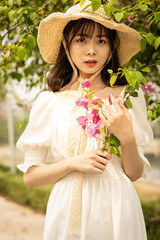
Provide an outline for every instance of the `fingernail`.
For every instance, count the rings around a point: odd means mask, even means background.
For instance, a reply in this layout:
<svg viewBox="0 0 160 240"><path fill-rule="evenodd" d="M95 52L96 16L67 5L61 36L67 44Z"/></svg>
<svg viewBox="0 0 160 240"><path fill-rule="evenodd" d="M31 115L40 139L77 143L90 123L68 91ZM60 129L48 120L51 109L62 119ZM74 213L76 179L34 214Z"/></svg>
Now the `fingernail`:
<svg viewBox="0 0 160 240"><path fill-rule="evenodd" d="M110 105L112 105L112 101L110 95L108 97Z"/></svg>

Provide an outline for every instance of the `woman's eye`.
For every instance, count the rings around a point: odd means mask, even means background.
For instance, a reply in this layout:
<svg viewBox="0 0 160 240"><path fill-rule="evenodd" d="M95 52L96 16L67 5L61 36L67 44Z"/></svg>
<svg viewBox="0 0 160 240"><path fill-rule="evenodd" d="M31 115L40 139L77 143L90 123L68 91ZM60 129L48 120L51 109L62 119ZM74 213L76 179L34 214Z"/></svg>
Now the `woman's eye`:
<svg viewBox="0 0 160 240"><path fill-rule="evenodd" d="M86 40L81 38L76 41L82 43Z"/></svg>
<svg viewBox="0 0 160 240"><path fill-rule="evenodd" d="M101 39L99 39L99 43L101 44L105 44L107 42L105 40Z"/></svg>

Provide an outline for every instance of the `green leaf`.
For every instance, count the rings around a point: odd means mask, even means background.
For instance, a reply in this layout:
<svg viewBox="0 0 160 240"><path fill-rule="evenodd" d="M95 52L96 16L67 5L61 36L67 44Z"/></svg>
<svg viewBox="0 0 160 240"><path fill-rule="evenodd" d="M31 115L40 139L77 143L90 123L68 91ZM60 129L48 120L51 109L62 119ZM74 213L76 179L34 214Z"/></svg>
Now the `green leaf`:
<svg viewBox="0 0 160 240"><path fill-rule="evenodd" d="M100 106L99 108L99 105L92 105L92 109L93 107L94 109L99 110Z"/></svg>
<svg viewBox="0 0 160 240"><path fill-rule="evenodd" d="M18 49L17 54L19 58L20 61L23 61L24 60L25 52L25 48L22 46L21 45Z"/></svg>
<svg viewBox="0 0 160 240"><path fill-rule="evenodd" d="M94 12L95 10L96 12L97 8L98 10L101 5L101 0L91 0L91 5Z"/></svg>
<svg viewBox="0 0 160 240"><path fill-rule="evenodd" d="M112 154L116 154L116 155L120 154L119 149L114 146L112 146L110 152Z"/></svg>
<svg viewBox="0 0 160 240"><path fill-rule="evenodd" d="M148 5L144 4L140 6L140 8L142 11L146 11L148 9Z"/></svg>
<svg viewBox="0 0 160 240"><path fill-rule="evenodd" d="M10 12L9 10L8 17L11 23L12 22L13 22L15 18L16 14L16 11L15 10L11 10Z"/></svg>
<svg viewBox="0 0 160 240"><path fill-rule="evenodd" d="M147 42L151 45L154 39L154 35L152 33L148 33L146 36L146 38Z"/></svg>
<svg viewBox="0 0 160 240"><path fill-rule="evenodd" d="M157 28L160 29L160 22L158 23L157 24Z"/></svg>
<svg viewBox="0 0 160 240"><path fill-rule="evenodd" d="M103 103L99 98L98 103L100 107L101 105L102 107Z"/></svg>
<svg viewBox="0 0 160 240"><path fill-rule="evenodd" d="M91 99L92 97L92 91L84 89L84 91L85 91L88 98Z"/></svg>
<svg viewBox="0 0 160 240"><path fill-rule="evenodd" d="M85 6L86 7L82 9L81 12L85 11L87 8L91 6L91 4L89 4Z"/></svg>
<svg viewBox="0 0 160 240"><path fill-rule="evenodd" d="M15 0L8 0L8 4L10 8L12 8L14 1Z"/></svg>
<svg viewBox="0 0 160 240"><path fill-rule="evenodd" d="M144 68L142 68L141 71L143 72L150 73L151 72L150 68L146 67Z"/></svg>
<svg viewBox="0 0 160 240"><path fill-rule="evenodd" d="M145 49L147 44L147 42L145 38L142 38L140 42L140 46L142 53Z"/></svg>
<svg viewBox="0 0 160 240"><path fill-rule="evenodd" d="M134 93L129 94L134 97L138 97L138 92L134 92Z"/></svg>
<svg viewBox="0 0 160 240"><path fill-rule="evenodd" d="M111 87L113 86L117 79L117 75L113 75L110 79L110 83Z"/></svg>
<svg viewBox="0 0 160 240"><path fill-rule="evenodd" d="M37 18L37 13L36 12L32 12L30 15L30 19L34 22Z"/></svg>
<svg viewBox="0 0 160 240"><path fill-rule="evenodd" d="M112 143L118 147L120 146L120 141L119 140L115 135L111 134L110 137L110 141L111 139Z"/></svg>
<svg viewBox="0 0 160 240"><path fill-rule="evenodd" d="M154 14L155 19L157 22L160 21L160 11L156 12Z"/></svg>
<svg viewBox="0 0 160 240"><path fill-rule="evenodd" d="M113 5L103 5L103 8L106 14L106 15L110 15L111 12L115 10L113 9L115 9Z"/></svg>
<svg viewBox="0 0 160 240"><path fill-rule="evenodd" d="M135 71L127 71L126 73L125 71L125 76L127 81L129 84L130 85L134 88L135 88L135 85L137 81Z"/></svg>
<svg viewBox="0 0 160 240"><path fill-rule="evenodd" d="M128 107L128 108L132 108L132 103L129 98L126 99L126 103Z"/></svg>
<svg viewBox="0 0 160 240"><path fill-rule="evenodd" d="M27 38L29 45L31 48L31 49L35 49L34 48L36 45L36 41L34 36L32 35L28 35Z"/></svg>
<svg viewBox="0 0 160 240"><path fill-rule="evenodd" d="M0 14L4 14L4 15L8 13L10 10L7 6L2 7L4 6L0 6Z"/></svg>
<svg viewBox="0 0 160 240"><path fill-rule="evenodd" d="M18 80L20 82L22 78L22 74L21 74L17 72L11 72L10 75L12 78Z"/></svg>
<svg viewBox="0 0 160 240"><path fill-rule="evenodd" d="M79 4L82 8L82 5L87 1L85 0L80 0Z"/></svg>
<svg viewBox="0 0 160 240"><path fill-rule="evenodd" d="M106 70L110 73L108 74L112 74L113 72L113 70L112 69L108 69Z"/></svg>
<svg viewBox="0 0 160 240"><path fill-rule="evenodd" d="M33 68L31 66L29 67L24 70L24 73L26 77L32 73Z"/></svg>
<svg viewBox="0 0 160 240"><path fill-rule="evenodd" d="M22 0L16 0L16 3L20 6L22 2Z"/></svg>
<svg viewBox="0 0 160 240"><path fill-rule="evenodd" d="M115 19L119 22L120 22L124 15L124 13L123 12L119 12L115 14Z"/></svg>
<svg viewBox="0 0 160 240"><path fill-rule="evenodd" d="M157 39L156 37L155 44L155 49L157 50L160 44L160 37L158 37Z"/></svg>
<svg viewBox="0 0 160 240"><path fill-rule="evenodd" d="M100 134L101 132L104 136L108 136L106 134L106 127L104 126L99 128Z"/></svg>

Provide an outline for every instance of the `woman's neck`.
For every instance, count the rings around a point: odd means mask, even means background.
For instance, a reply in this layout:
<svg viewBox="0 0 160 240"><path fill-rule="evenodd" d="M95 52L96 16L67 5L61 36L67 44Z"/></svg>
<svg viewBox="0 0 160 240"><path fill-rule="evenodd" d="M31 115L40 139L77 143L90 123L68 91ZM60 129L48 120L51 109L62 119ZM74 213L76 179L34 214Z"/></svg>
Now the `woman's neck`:
<svg viewBox="0 0 160 240"><path fill-rule="evenodd" d="M101 74L98 74L92 81L91 79L91 83L90 90L94 92L104 89L106 86L106 85L103 81L101 77ZM74 74L74 72L71 80L63 89L65 88L65 90L78 90L80 83L82 83L90 79L84 78L86 79L84 79L80 77L77 78L79 79L76 79Z"/></svg>

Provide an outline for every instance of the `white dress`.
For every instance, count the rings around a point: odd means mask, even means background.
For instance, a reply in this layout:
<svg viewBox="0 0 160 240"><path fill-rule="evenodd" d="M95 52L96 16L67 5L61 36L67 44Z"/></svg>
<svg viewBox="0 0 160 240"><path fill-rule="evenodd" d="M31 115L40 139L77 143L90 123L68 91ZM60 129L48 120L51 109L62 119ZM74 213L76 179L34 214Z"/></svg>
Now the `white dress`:
<svg viewBox="0 0 160 240"><path fill-rule="evenodd" d="M67 232L68 214L71 197L73 181L73 172L67 175L55 183L49 198L46 215L43 240L133 240L147 240L144 220L140 202L135 189L131 181L125 174L123 170L121 161L116 155L112 155L112 160L110 160L102 174L90 173L84 173L82 196L82 232L81 237L68 237ZM24 164L17 165L21 171L26 172L29 167L35 165L41 165L46 164L45 161L48 150L52 151L52 163L67 159L67 153L66 149L67 141L67 137L70 115L75 103L75 99L72 104L65 104L59 100L55 93L47 91L40 93L40 94L34 103L30 115L29 122L24 132L17 142L17 147L25 152L25 159ZM138 150L141 157L144 161L144 166L142 178L146 178L151 169L149 162L144 156L143 151L143 146L151 143L153 139L153 133L146 117L146 107L143 93L140 88L138 98L131 97L133 108L129 110L132 116L132 122ZM123 90L120 95L122 96Z"/></svg>

